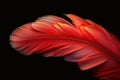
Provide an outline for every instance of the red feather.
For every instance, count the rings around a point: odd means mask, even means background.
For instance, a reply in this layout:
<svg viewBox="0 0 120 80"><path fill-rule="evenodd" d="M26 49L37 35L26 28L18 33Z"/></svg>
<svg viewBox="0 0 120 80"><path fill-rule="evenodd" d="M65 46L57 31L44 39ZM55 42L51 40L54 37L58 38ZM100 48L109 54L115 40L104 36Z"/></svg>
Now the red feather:
<svg viewBox="0 0 120 80"><path fill-rule="evenodd" d="M100 79L101 80L120 80L120 44L119 46L120 43L117 38L114 37L111 33L107 31L102 27L101 26L96 24L90 20L86 19L83 19L75 15L71 14L67 14L66 16L70 18L72 20L72 24L61 18L56 16L51 15L47 16L44 16L35 21L36 22L26 24L18 28L11 34L10 38L12 47L24 54L27 55L35 54L39 54L46 57L64 57L64 58L66 61L75 62L78 64L80 69L83 70L87 70L91 69L94 73L95 77L99 77Z"/></svg>

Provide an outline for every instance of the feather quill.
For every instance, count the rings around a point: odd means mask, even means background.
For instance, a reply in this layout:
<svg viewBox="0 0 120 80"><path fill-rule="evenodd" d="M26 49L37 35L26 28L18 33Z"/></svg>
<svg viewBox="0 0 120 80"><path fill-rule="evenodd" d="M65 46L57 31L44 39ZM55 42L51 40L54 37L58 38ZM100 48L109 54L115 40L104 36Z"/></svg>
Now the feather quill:
<svg viewBox="0 0 120 80"><path fill-rule="evenodd" d="M71 14L66 14L66 16L72 20L72 23L70 23L62 18L52 15L45 16L41 17L34 22L26 24L22 26L17 28L10 36L11 46L17 50L18 51L25 55L38 54L39 54L46 57L65 57L63 58L67 61L73 62L76 62L81 70L90 70L94 72L95 77L97 77L101 80L120 80L120 44L119 46L120 43L116 37L112 34L106 30L101 26L97 24L92 21L87 19L83 19L75 15Z"/></svg>

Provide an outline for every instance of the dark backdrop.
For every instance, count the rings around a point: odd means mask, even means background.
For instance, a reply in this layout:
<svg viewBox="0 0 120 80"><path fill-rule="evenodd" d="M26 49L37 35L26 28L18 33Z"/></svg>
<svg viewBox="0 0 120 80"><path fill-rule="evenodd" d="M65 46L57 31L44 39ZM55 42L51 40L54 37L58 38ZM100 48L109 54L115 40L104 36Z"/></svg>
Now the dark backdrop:
<svg viewBox="0 0 120 80"><path fill-rule="evenodd" d="M2 34L0 43L2 44L1 47L1 57L2 61L1 68L2 75L0 75L4 78L3 80L7 79L6 78L18 80L18 79L22 79L43 80L59 80L57 79L66 80L97 80L99 79L95 79L90 71L83 71L79 70L78 66L74 63L66 62L61 58L44 58L40 56L36 55L26 56L20 54L13 49L11 47L9 43L9 36L14 29L26 23L31 22L35 20L39 17L45 15L55 15L63 17L63 15L61 14L71 13L75 14L84 18L86 18L90 19L103 26L108 30L113 33L120 38L119 25L119 17L120 19L119 13L120 9L119 8L119 2L111 1L103 1L99 0L94 1L88 0L44 0L34 1L36 0L30 1L19 1L15 0L17 1L5 1L0 3L0 18L1 30Z"/></svg>

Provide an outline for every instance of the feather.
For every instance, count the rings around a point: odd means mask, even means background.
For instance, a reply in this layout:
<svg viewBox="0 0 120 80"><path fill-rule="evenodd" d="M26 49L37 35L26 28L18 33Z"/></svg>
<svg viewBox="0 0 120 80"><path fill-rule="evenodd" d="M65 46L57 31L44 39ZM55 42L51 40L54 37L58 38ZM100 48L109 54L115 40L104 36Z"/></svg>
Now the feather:
<svg viewBox="0 0 120 80"><path fill-rule="evenodd" d="M65 57L63 58L67 61L73 62L76 62L81 70L90 70L94 72L95 77L97 77L101 80L120 80L120 44L119 46L120 43L116 37L111 33L106 30L101 26L97 24L92 21L87 19L83 19L75 15L71 14L66 14L66 16L72 20L72 24L67 21L59 17L52 15L45 16L41 17L34 22L26 24L22 26L17 28L10 36L11 46L17 50L18 51L25 55L38 54L42 55L40 56L51 57Z"/></svg>

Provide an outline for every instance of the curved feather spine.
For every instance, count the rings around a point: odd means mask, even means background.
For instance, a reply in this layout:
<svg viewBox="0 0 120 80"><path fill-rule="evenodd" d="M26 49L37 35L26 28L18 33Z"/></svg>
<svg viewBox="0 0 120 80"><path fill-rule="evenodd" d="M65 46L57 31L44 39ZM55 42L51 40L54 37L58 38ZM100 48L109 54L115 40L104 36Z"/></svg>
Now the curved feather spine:
<svg viewBox="0 0 120 80"><path fill-rule="evenodd" d="M118 75L120 75L120 68L119 70L120 64L120 50L119 41L110 33L100 26L89 20L85 20L75 15L71 14L67 14L67 15L73 22L73 24L70 23L63 19L56 16L52 16L52 15L39 18L39 19L32 23L24 25L21 27L20 27L13 32L10 37L12 47L17 49L19 51L24 54L30 55L31 54L36 54L34 53L40 54L46 57L52 57L50 56L57 57L63 57L68 61L75 62L79 65L80 69L85 70L91 69L95 74L95 76L100 78L102 80L119 80L120 78Z"/></svg>

